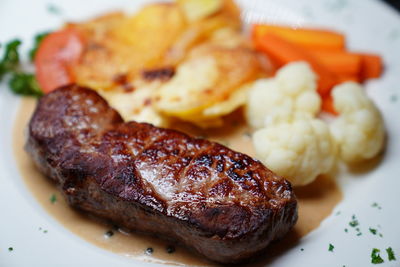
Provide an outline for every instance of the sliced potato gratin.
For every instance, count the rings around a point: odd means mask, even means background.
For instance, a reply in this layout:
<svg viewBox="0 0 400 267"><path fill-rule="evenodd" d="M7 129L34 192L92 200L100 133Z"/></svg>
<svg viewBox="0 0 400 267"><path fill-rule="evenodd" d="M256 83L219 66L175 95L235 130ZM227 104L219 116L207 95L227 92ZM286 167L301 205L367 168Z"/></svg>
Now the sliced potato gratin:
<svg viewBox="0 0 400 267"><path fill-rule="evenodd" d="M134 120L151 123L157 126L167 126L171 118L190 122L204 128L219 126L223 123L221 117L230 113L245 103L247 88L246 84L259 77L261 72L258 59L250 44L241 34L240 12L232 0L177 0L177 2L149 4L131 17L122 13L112 13L84 23L67 25L79 29L85 37L86 48L79 63L71 70L78 84L94 88L114 106L126 120ZM169 75L165 75L168 69L172 70Z"/></svg>

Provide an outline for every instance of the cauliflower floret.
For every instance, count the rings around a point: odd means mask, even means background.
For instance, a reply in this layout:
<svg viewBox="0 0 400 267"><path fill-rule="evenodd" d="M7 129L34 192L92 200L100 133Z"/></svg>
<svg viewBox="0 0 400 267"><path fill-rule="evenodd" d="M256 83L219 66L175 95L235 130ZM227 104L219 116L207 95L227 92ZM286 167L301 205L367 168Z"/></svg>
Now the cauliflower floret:
<svg viewBox="0 0 400 267"><path fill-rule="evenodd" d="M257 129L274 123L291 121L297 118L312 118L320 111L321 101L316 89L316 76L306 62L294 62L287 65L279 70L275 78L257 80L250 91L247 106L247 119L251 126Z"/></svg>
<svg viewBox="0 0 400 267"><path fill-rule="evenodd" d="M253 136L253 142L258 158L273 171L289 180L295 186L308 184L314 180L319 174L323 174L329 172L335 162L336 146L326 123L318 119L302 118L304 119L298 119L290 123L285 122L277 124L256 131Z"/></svg>
<svg viewBox="0 0 400 267"><path fill-rule="evenodd" d="M340 114L336 120L331 125L331 131L335 139L339 146L339 154L342 160L348 163L360 162L360 161L371 158L378 154L383 149L385 132L383 119L379 111L372 101L368 98L363 89L359 84L352 82L347 82L335 87L332 92L335 110Z"/></svg>

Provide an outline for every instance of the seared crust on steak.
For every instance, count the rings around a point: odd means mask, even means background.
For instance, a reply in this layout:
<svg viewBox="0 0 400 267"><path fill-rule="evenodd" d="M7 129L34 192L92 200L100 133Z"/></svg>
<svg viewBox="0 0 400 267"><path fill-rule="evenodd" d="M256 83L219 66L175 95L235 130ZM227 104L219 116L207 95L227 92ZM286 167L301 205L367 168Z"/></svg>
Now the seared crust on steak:
<svg viewBox="0 0 400 267"><path fill-rule="evenodd" d="M202 139L196 139L177 131L155 127L149 124L132 122L124 123L120 115L108 105L106 101L95 92L86 88L71 85L56 90L40 99L29 125L29 135L26 149L42 172L58 183L70 204L79 209L109 220L125 228L148 233L179 242L194 249L209 259L223 263L236 263L248 258L264 249L270 242L283 236L297 221L297 202L289 182L276 175L259 162L246 155L233 151L222 145Z"/></svg>

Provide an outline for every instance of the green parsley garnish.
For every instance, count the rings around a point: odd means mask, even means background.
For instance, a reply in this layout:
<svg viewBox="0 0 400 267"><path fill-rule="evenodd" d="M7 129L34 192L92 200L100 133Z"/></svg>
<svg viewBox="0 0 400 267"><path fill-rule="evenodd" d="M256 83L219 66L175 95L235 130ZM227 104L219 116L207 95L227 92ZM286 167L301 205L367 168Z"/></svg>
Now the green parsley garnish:
<svg viewBox="0 0 400 267"><path fill-rule="evenodd" d="M374 235L378 234L377 233L377 230L372 228L369 228L369 231Z"/></svg>
<svg viewBox="0 0 400 267"><path fill-rule="evenodd" d="M17 94L21 95L34 96L40 96L43 94L35 77L33 74L18 72L17 73L13 73L9 82L9 85L12 91Z"/></svg>
<svg viewBox="0 0 400 267"><path fill-rule="evenodd" d="M328 251L333 252L334 248L335 247L331 244L329 244L329 246Z"/></svg>
<svg viewBox="0 0 400 267"><path fill-rule="evenodd" d="M49 33L50 32L44 32L36 35L34 40L34 44L33 48L29 51L29 57L32 62L35 58L37 50L39 46L42 41Z"/></svg>
<svg viewBox="0 0 400 267"><path fill-rule="evenodd" d="M349 224L351 227L355 227L359 225L359 223L354 214L352 217L352 221L349 222Z"/></svg>
<svg viewBox="0 0 400 267"><path fill-rule="evenodd" d="M391 247L388 247L386 250L386 251L388 255L388 260L391 261L395 261L396 259L393 251Z"/></svg>
<svg viewBox="0 0 400 267"><path fill-rule="evenodd" d="M50 198L50 201L53 205L57 200L56 195L54 194L52 194Z"/></svg>
<svg viewBox="0 0 400 267"><path fill-rule="evenodd" d="M384 261L380 256L380 250L376 248L373 248L373 249L371 253L371 263L375 264L379 264L384 262Z"/></svg>
<svg viewBox="0 0 400 267"><path fill-rule="evenodd" d="M344 230L347 234L348 230L346 227Z"/></svg>
<svg viewBox="0 0 400 267"><path fill-rule="evenodd" d="M21 41L17 39L11 41L6 45L4 54L2 59L0 62L0 82L4 76L8 73L16 71L19 65L19 56L18 49L21 44Z"/></svg>
<svg viewBox="0 0 400 267"><path fill-rule="evenodd" d="M8 250L8 251L12 252L10 251L13 251L13 247L9 247Z"/></svg>
<svg viewBox="0 0 400 267"><path fill-rule="evenodd" d="M0 82L8 74L10 75L9 86L12 91L16 94L22 95L39 96L43 94L33 74L23 72L21 68L20 62L20 58L19 54L18 49L21 44L21 41L16 39L11 41L6 45L5 50L3 57L0 61Z"/></svg>

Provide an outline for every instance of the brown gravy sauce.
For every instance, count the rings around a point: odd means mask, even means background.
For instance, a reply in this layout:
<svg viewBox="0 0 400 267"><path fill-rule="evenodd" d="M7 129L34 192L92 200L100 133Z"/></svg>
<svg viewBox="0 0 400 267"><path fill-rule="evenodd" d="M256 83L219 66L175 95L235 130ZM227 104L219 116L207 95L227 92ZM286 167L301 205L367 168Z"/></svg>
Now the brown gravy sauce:
<svg viewBox="0 0 400 267"><path fill-rule="evenodd" d="M167 246L174 245L155 238L136 233L127 233L113 229L114 235L108 238L105 233L113 227L102 222L93 219L69 207L53 183L38 171L24 149L26 128L36 103L35 99L25 97L21 102L15 123L13 141L14 155L18 165L20 173L28 189L45 209L51 215L69 230L83 239L99 247L127 257L151 262L178 265L201 266L217 266L200 256L181 247L176 247L173 253L167 253ZM310 185L295 189L299 204L299 219L293 230L282 240L271 245L266 252L268 256L259 259L251 265L258 266L266 264L276 256L283 254L289 248L294 246L304 236L319 226L322 220L331 214L335 206L342 198L342 194L335 182L328 177L320 177ZM237 112L226 119L226 125L223 132L219 130L209 130L205 131L197 129L192 126L183 124L177 124L176 128L188 133L198 136L202 136L219 142L241 152L254 156L254 151L248 130L244 126L241 113ZM150 255L146 254L145 249L152 247L154 252ZM49 200L54 193L57 200L53 203Z"/></svg>

